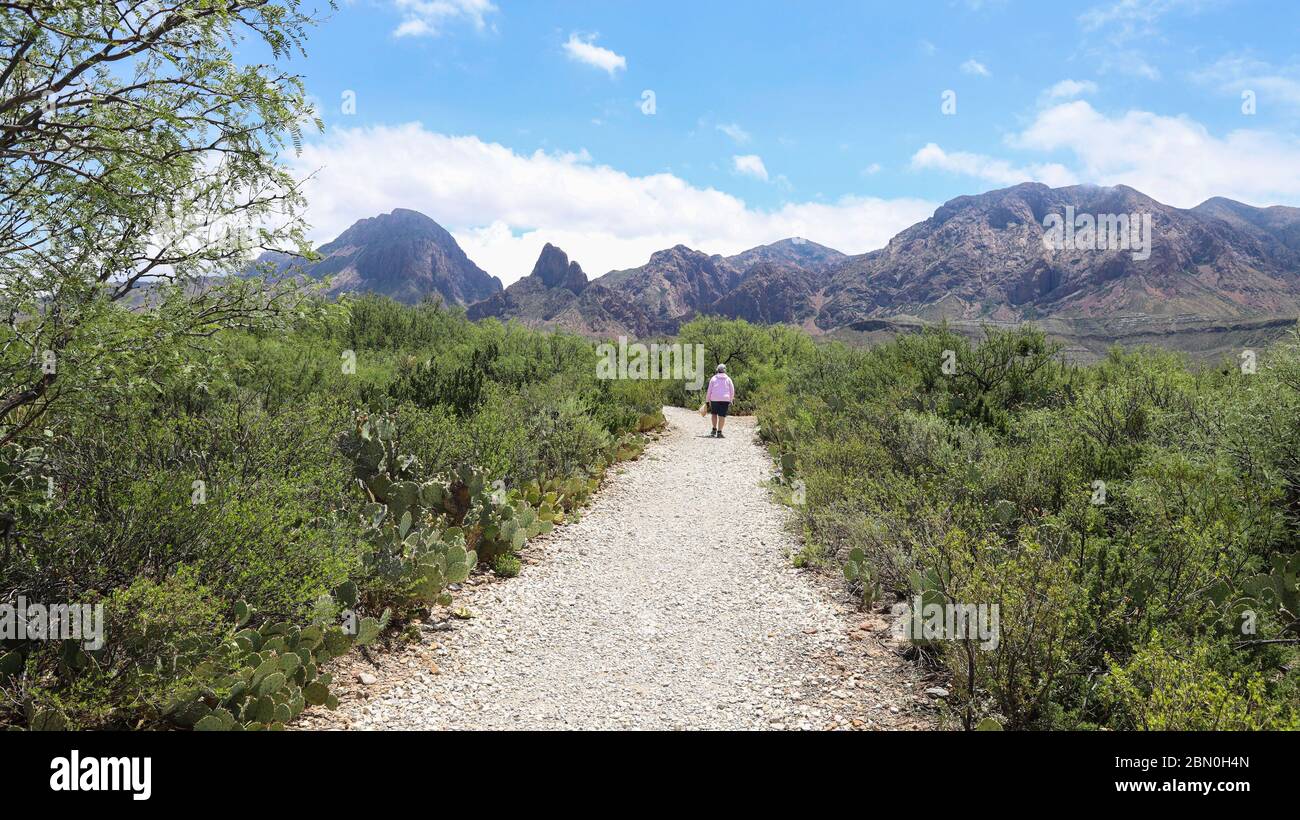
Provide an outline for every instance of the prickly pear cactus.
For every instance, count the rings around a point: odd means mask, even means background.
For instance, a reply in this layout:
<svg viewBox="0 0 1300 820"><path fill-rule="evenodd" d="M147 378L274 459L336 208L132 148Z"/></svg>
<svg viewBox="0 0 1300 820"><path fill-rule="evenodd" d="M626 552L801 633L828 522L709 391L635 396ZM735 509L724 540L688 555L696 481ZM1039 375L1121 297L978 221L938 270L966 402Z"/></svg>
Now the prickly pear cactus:
<svg viewBox="0 0 1300 820"><path fill-rule="evenodd" d="M843 569L844 575L850 586L861 594L863 606L871 606L880 599L882 592L881 584L875 578L864 552L861 548L852 548Z"/></svg>
<svg viewBox="0 0 1300 820"><path fill-rule="evenodd" d="M244 603L236 604L236 615L231 634L218 655L196 666L190 671L195 686L174 700L165 713L173 722L199 730L278 730L297 717L309 705L322 705L334 710L339 702L330 689L331 675L320 670L325 663L349 651L355 645L365 645L377 637L389 620L387 610L380 619L362 618L354 634L348 634L341 625L313 624L305 627L283 622L268 622L255 629L247 625L255 613Z"/></svg>
<svg viewBox="0 0 1300 820"><path fill-rule="evenodd" d="M389 416L358 415L353 431L341 440L341 450L354 459L354 473L369 502L361 512L367 540L373 547L364 560L369 577L363 597L371 609L390 604L406 615L449 600L445 592L448 585L465 581L479 558L467 544L465 524L473 509L488 503L486 476L471 467L460 468L454 476L422 482L417 458L398 455L395 443L396 428Z"/></svg>
<svg viewBox="0 0 1300 820"><path fill-rule="evenodd" d="M1258 575L1246 582L1244 586L1250 600L1262 610L1271 614L1279 621L1283 634L1300 634L1300 553L1288 556L1278 553L1271 557L1270 573Z"/></svg>
<svg viewBox="0 0 1300 820"><path fill-rule="evenodd" d="M463 464L447 474L427 480L421 477L417 458L399 455L395 444L396 428L390 417L358 414L353 429L340 439L340 448L354 461L354 475L368 503L361 513L368 540L374 547L365 562L371 576L366 601L372 607L382 604L408 610L445 601L445 587L463 581L478 562L495 567L499 559L517 553L530 538L547 532L577 513L599 486L599 479L585 475L549 479L507 491L476 466Z"/></svg>

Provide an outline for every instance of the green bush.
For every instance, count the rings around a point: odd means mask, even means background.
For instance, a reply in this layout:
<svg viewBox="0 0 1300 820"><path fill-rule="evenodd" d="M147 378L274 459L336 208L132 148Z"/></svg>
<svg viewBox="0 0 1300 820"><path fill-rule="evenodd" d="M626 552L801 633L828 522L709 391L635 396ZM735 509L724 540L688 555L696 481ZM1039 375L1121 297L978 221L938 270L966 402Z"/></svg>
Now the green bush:
<svg viewBox="0 0 1300 820"><path fill-rule="evenodd" d="M503 553L497 557L493 566L494 572L501 577L515 577L520 573L522 566L518 557L511 553Z"/></svg>
<svg viewBox="0 0 1300 820"><path fill-rule="evenodd" d="M1299 714L1295 637L1300 635L1296 589L1300 448L1300 340L1272 350L1257 374L1243 374L1234 367L1193 369L1174 354L1148 351L1114 352L1093 367L1066 365L1038 331L990 331L975 345L940 326L866 351L828 344L794 358L758 409L760 431L776 457L806 488L806 504L797 509L808 554L842 562L850 586L870 603L879 592L906 601L922 593L935 602L999 605L1002 638L996 649L976 649L968 639L931 642L917 649L952 675L952 717L970 728L990 717L1011 728L1277 728L1293 726Z"/></svg>
<svg viewBox="0 0 1300 820"><path fill-rule="evenodd" d="M104 601L109 632L106 650L85 659L61 647L29 643L0 647L0 722L21 726L274 728L309 704L333 702L319 664L388 625L421 614L480 562L507 571L522 540L563 522L587 500L604 465L639 452L636 436L657 422L662 383L600 381L592 341L493 322L470 323L462 311L365 297L311 306L288 332L224 331L190 349L164 352L140 372L124 373L102 400L59 404L0 454L6 548L0 574L5 589L33 601ZM439 506L403 504L375 486L359 489L355 452L339 445L339 434L358 433L353 414L389 419L385 473L390 480L440 488ZM476 487L469 503L441 503L469 485ZM237 626L236 608L256 614ZM362 632L342 632L345 616Z"/></svg>

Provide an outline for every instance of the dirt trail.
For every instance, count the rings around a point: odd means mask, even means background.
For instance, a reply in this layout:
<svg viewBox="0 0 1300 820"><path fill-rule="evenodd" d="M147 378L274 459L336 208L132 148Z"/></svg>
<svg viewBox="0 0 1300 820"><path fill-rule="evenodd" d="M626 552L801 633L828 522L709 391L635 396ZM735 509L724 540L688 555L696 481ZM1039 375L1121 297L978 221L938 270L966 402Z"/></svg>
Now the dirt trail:
<svg viewBox="0 0 1300 820"><path fill-rule="evenodd" d="M616 469L580 520L526 546L524 571L515 579L468 584L456 597L475 617L450 621L450 629L423 631L423 642L371 663L356 657L339 670L343 703L336 714L314 709L303 725L370 729L733 729L920 728L932 725L935 714L915 669L887 647L884 619L856 612L839 584L791 567L788 555L797 544L785 528L788 512L771 501L766 482L774 472L750 418L732 418L722 441L707 437L708 423L686 409L667 408L668 430L638 459Z"/></svg>

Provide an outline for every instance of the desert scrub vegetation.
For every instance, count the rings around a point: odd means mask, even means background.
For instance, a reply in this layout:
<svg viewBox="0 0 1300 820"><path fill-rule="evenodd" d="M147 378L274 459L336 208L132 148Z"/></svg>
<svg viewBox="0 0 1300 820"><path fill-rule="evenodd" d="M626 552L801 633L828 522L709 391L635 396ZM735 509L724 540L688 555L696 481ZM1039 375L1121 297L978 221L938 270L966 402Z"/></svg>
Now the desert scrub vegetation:
<svg viewBox="0 0 1300 820"><path fill-rule="evenodd" d="M599 383L590 342L490 323L474 327L461 312L364 298L328 305L288 279L270 283L247 264L261 253L308 257L301 189L282 161L320 121L291 65L318 20L296 0L59 0L0 8L0 37L8 48L0 85L0 604L103 606L103 644L14 632L0 646L0 724L33 728L278 728L310 704L333 705L326 662L427 610L484 560L508 570L521 540L578 512L605 464L636 452L635 433L653 427L661 406L659 385Z"/></svg>
<svg viewBox="0 0 1300 820"><path fill-rule="evenodd" d="M877 600L1000 606L1000 643L986 651L970 640L933 640L916 646L919 659L951 674L950 717L969 728L991 718L1007 728L1227 729L1300 727L1298 573L1300 566L1300 339L1262 354L1257 372L1243 372L1236 362L1194 369L1174 353L1118 350L1091 366L1070 365L1036 330L989 331L978 345L939 327L867 351L825 344L796 357L757 404L762 434L789 475L802 481L807 503L795 508L810 553L843 565L849 585L871 605Z"/></svg>
<svg viewBox="0 0 1300 820"><path fill-rule="evenodd" d="M704 352L703 376L706 384L718 364L725 364L736 387L736 397L731 409L731 413L749 415L764 402L765 393L770 387L782 383L790 366L812 353L814 346L810 337L802 331L782 325L754 325L742 320L730 320L712 316L700 316L682 326L675 341L701 346ZM669 393L670 403L678 406L696 407L703 401L704 389L692 390L683 381L670 384Z"/></svg>
<svg viewBox="0 0 1300 820"><path fill-rule="evenodd" d="M93 652L76 641L16 642L3 647L0 720L17 726L259 728L283 725L309 704L333 704L325 662L447 602L450 587L477 571L517 574L517 553L527 539L580 514L607 465L638 455L640 433L661 423L661 384L599 381L593 342L490 321L475 325L461 311L367 297L331 304L307 302L290 328L226 330L164 359L109 400L50 405L34 428L2 451L7 535L0 580L7 599L104 603L106 644Z"/></svg>

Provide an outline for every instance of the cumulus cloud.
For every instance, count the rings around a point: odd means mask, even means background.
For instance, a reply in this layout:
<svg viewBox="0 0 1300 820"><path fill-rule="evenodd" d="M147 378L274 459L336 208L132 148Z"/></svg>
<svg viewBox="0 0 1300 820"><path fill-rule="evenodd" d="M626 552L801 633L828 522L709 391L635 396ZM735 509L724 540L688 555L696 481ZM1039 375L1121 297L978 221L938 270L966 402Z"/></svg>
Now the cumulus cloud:
<svg viewBox="0 0 1300 820"><path fill-rule="evenodd" d="M769 180L768 172L760 156L756 155L737 155L732 157L734 170L740 174L754 177L765 181Z"/></svg>
<svg viewBox="0 0 1300 820"><path fill-rule="evenodd" d="M980 154L946 150L931 142L912 156L912 168L939 170L1007 185L1034 179L1054 186L1083 182L1105 185L1125 184L1176 207L1192 207L1213 196L1226 196L1258 206L1300 203L1300 138L1263 130L1240 129L1218 136L1187 116L1169 116L1135 110L1114 116L1101 113L1085 101L1077 100L1042 109L1028 127L1006 139L1009 148L1050 154L1069 154L1070 163L1021 164Z"/></svg>
<svg viewBox="0 0 1300 820"><path fill-rule="evenodd" d="M485 29L487 16L497 13L497 7L489 0L395 0L395 5L402 14L402 21L394 31L394 35L400 37L437 35L447 23L459 20L468 22L478 29Z"/></svg>
<svg viewBox="0 0 1300 820"><path fill-rule="evenodd" d="M960 70L964 73L971 75L986 77L991 76L991 73L985 65L974 59L969 59L960 65Z"/></svg>
<svg viewBox="0 0 1300 820"><path fill-rule="evenodd" d="M912 198L892 199L848 197L832 202L789 203L770 211L751 207L739 198L712 188L699 188L668 172L637 177L593 161L584 153L520 153L476 137L439 134L413 124L334 130L287 159L300 177L317 172L306 184L313 241L331 240L356 220L404 206L423 212L450 230L473 260L508 283L528 273L546 241L559 245L593 275L643 264L652 252L680 243L708 252L729 254L791 236L801 236L853 254L883 246L896 232L931 215L937 203Z"/></svg>
<svg viewBox="0 0 1300 820"><path fill-rule="evenodd" d="M914 154L911 159L911 167L915 169L938 170L981 179L998 185L1007 186L1027 181L1038 181L1054 187L1073 184L1077 181L1074 175L1062 165L1055 163L1038 164L1019 166L1005 160L976 153L958 151L950 153L934 143L929 143Z"/></svg>
<svg viewBox="0 0 1300 820"><path fill-rule="evenodd" d="M597 35L581 35L572 32L564 46L565 53L573 60L604 71L611 76L621 70L626 70L627 63L625 57L611 50L594 44Z"/></svg>
<svg viewBox="0 0 1300 820"><path fill-rule="evenodd" d="M1300 141L1293 136L1241 128L1216 137L1199 123L1185 116L1168 116L1137 110L1107 117L1084 101L1073 101L1041 111L1030 126L1010 140L1014 147L1047 152L1066 151L1073 154L1082 179L1101 184L1127 184L1169 204L1188 208L1219 194L1257 205L1300 202Z"/></svg>

